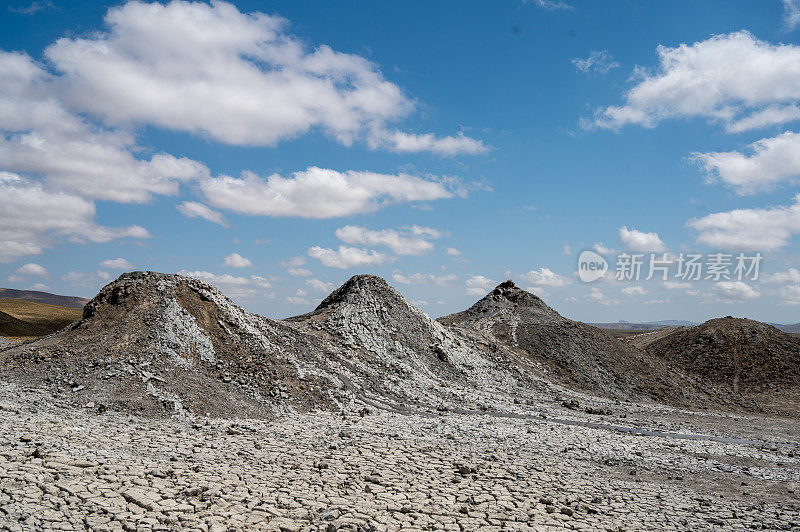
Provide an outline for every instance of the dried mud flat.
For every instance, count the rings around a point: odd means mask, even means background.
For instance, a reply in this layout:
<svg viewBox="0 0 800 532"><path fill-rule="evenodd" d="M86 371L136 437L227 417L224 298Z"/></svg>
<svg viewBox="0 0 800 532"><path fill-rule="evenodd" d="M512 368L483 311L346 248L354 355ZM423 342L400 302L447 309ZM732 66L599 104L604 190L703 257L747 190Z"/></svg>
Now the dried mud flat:
<svg viewBox="0 0 800 532"><path fill-rule="evenodd" d="M241 530L535 530L558 529L608 530L799 529L800 521L800 422L791 419L686 413L670 408L623 403L615 404L613 415L595 416L564 408L554 402L519 406L514 416L425 411L402 414L378 410L292 414L273 421L202 418L150 419L94 408L77 408L43 393L3 383L0 389L0 528L14 530L54 529L69 530ZM635 433L570 423L595 423L718 436L721 441ZM727 441L731 437L754 441Z"/></svg>

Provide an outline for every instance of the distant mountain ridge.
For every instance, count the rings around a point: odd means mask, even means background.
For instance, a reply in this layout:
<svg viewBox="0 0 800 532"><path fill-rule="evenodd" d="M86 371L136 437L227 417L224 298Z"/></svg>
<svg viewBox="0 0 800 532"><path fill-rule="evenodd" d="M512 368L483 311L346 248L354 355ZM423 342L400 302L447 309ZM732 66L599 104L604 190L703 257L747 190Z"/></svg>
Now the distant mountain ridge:
<svg viewBox="0 0 800 532"><path fill-rule="evenodd" d="M81 309L85 304L89 302L89 299L81 297L59 295L46 292L30 290L22 290L6 288L0 288L0 299L12 299L57 305L72 308Z"/></svg>
<svg viewBox="0 0 800 532"><path fill-rule="evenodd" d="M587 323L590 325L607 330L640 330L645 331L656 330L665 327L692 327L700 325L700 323L686 320L664 320L644 322L631 322L623 320L613 322ZM765 322L782 331L787 333L796 334L800 333L800 323L788 324Z"/></svg>

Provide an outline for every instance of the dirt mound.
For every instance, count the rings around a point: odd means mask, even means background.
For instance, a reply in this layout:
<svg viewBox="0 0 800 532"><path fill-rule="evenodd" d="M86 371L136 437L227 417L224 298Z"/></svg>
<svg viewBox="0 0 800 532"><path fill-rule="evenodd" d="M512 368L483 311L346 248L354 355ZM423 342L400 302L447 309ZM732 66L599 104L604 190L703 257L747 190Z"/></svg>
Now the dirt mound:
<svg viewBox="0 0 800 532"><path fill-rule="evenodd" d="M0 310L0 336L15 337L34 337L46 334L45 330L36 325L17 318Z"/></svg>
<svg viewBox="0 0 800 532"><path fill-rule="evenodd" d="M85 307L82 320L61 333L3 351L0 359L4 376L18 381L49 385L77 400L111 405L152 414L191 411L200 414L266 416L285 410L305 410L330 404L336 397L328 392L338 384L302 361L303 352L320 351L317 340L305 336L286 324L247 313L208 284L188 277L134 271L122 276L102 289Z"/></svg>
<svg viewBox="0 0 800 532"><path fill-rule="evenodd" d="M729 404L736 398L722 396L693 379L675 371L662 360L621 342L598 328L564 318L538 297L515 286L512 281L505 281L466 311L440 318L440 322L463 334L489 344L498 343L514 350L519 356L520 363L533 368L540 368L549 376L569 387L594 394L623 399L647 399L681 405L699 406L718 403Z"/></svg>
<svg viewBox="0 0 800 532"><path fill-rule="evenodd" d="M311 334L322 335L339 354L332 365L349 374L359 389L404 400L431 402L436 388L444 383L450 384L485 383L491 380L503 380L496 375L495 364L470 341L455 334L411 304L382 278L370 275L356 275L322 301L313 312L287 319Z"/></svg>
<svg viewBox="0 0 800 532"><path fill-rule="evenodd" d="M708 321L696 327L680 328L647 346L648 352L704 379L747 393L759 393L773 389L790 388L800 389L800 339L785 333L770 325L752 320L726 317Z"/></svg>

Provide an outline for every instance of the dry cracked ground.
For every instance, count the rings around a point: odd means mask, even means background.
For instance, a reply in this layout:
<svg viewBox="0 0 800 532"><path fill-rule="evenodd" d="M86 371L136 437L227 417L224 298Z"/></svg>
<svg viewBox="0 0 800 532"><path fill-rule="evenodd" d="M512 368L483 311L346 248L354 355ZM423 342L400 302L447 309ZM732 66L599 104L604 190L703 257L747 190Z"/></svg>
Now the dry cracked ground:
<svg viewBox="0 0 800 532"><path fill-rule="evenodd" d="M606 416L593 416L552 402L526 406L530 415L466 414L430 411L403 413L364 410L341 413L294 414L277 420L149 419L93 408L78 409L42 393L0 383L0 528L12 530L60 529L67 530L548 530L552 529L609 530L800 529L800 449L797 420L683 412L673 409L622 403ZM658 435L619 430L614 426L659 429ZM686 434L711 435L715 438L688 438Z"/></svg>

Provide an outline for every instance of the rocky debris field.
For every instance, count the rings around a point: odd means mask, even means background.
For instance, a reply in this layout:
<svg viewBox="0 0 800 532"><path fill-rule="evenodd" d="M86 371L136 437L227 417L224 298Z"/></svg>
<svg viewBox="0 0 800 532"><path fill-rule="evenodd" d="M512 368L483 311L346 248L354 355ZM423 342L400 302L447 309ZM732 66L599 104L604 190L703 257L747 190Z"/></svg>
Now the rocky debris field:
<svg viewBox="0 0 800 532"><path fill-rule="evenodd" d="M628 425L700 433L712 426L715 434L752 439L754 432L770 441L722 441L645 435L577 424L598 418L569 405L535 405L525 418L423 411L401 414L372 409L290 414L274 421L186 417L182 419L145 418L95 407L74 408L43 393L3 383L0 390L0 529L13 530L351 530L613 530L800 529L800 433L796 420L693 414L634 405L617 405Z"/></svg>

